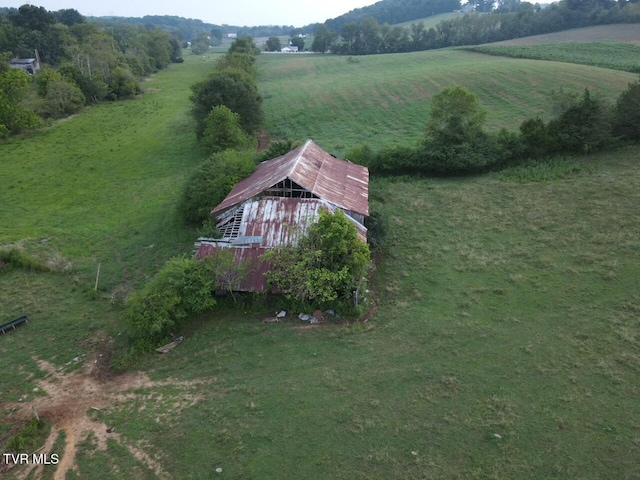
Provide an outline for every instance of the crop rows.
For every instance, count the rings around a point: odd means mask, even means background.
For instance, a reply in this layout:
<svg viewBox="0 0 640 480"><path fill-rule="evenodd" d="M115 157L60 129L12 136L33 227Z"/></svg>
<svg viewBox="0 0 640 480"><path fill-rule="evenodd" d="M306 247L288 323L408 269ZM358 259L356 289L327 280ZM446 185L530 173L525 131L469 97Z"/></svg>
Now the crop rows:
<svg viewBox="0 0 640 480"><path fill-rule="evenodd" d="M496 56L563 62L587 65L625 71L635 73L640 73L640 45L617 43L565 43L563 44L554 44L495 46L490 45L473 47L469 47L468 50Z"/></svg>

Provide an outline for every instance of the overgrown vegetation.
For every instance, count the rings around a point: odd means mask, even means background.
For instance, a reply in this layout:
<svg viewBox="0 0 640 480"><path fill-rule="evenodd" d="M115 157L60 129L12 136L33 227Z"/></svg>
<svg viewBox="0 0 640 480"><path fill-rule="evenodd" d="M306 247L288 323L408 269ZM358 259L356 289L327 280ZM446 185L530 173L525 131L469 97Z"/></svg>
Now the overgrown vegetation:
<svg viewBox="0 0 640 480"><path fill-rule="evenodd" d="M227 52L218 62L213 72L205 79L192 86L192 97L193 107L192 111L197 123L196 131L199 138L203 136L205 129L205 122L214 107L223 105L240 116L240 124L247 134L254 134L262 124L263 118L261 106L262 100L258 92L255 77L255 57L259 51L250 37L236 39Z"/></svg>
<svg viewBox="0 0 640 480"><path fill-rule="evenodd" d="M219 204L233 188L235 184L249 175L256 169L256 154L250 151L226 150L221 153L215 154L205 161L201 166L186 182L180 205L180 210L185 220L191 224L200 225L209 219L212 209Z"/></svg>
<svg viewBox="0 0 640 480"><path fill-rule="evenodd" d="M380 308L369 322L306 328L293 316L275 324L261 324L265 310L214 310L184 327L186 340L169 355L148 355L137 365L158 384L129 392L100 413L101 421L115 426L124 445L142 445L171 478L200 477L219 465L225 476L285 479L422 478L626 478L637 472L639 408L638 269L638 150L637 146L575 159L587 173L530 184L490 175L461 178L372 178L370 193L388 220L388 248L378 264L376 283ZM191 248L194 232L180 223L175 204L185 179L197 168L201 157L188 112L188 87L210 64L188 57L185 65L154 76L149 85L158 91L130 102L102 105L40 134L1 143L0 235L3 243L27 237L48 241L80 266L70 278L13 270L0 277L0 312L9 319L28 311L34 318L26 328L2 337L3 360L21 374L0 376L3 401L31 400L40 372L35 357L62 368L76 357L87 363L106 335L121 339L123 311L108 304L113 286L128 283L135 288L160 269L166 259ZM546 125L545 102L549 91L561 84L580 91L587 85L618 93L633 79L625 73L554 63L541 75L535 62L447 52L363 58L351 65L342 58L269 58L265 86L265 110L282 137L303 138L313 127L314 137L339 155L354 144L379 145L416 142L427 120L427 100L447 85L465 84L489 111L485 128L517 124L538 112ZM76 476L90 478L152 478L158 475L113 441L102 451L95 440L79 445ZM292 76L322 95L306 98L289 87ZM93 287L98 260L102 260L100 296L89 299L83 292Z"/></svg>
<svg viewBox="0 0 640 480"><path fill-rule="evenodd" d="M51 429L51 424L48 420L42 419L38 419L34 417L30 419L28 423L16 434L9 439L7 443L7 451L13 453L30 453L35 451L38 447L44 443Z"/></svg>
<svg viewBox="0 0 640 480"><path fill-rule="evenodd" d="M240 125L240 118L239 114L232 112L229 108L224 105L213 106L211 111L205 120L202 142L204 149L209 155L222 152L226 150L244 150L251 147L251 139L242 129Z"/></svg>
<svg viewBox="0 0 640 480"><path fill-rule="evenodd" d="M18 246L8 245L10 246L0 246L0 272L7 268L20 268L28 271L39 272L49 271L49 268L42 262L31 255L22 248Z"/></svg>
<svg viewBox="0 0 640 480"><path fill-rule="evenodd" d="M265 274L269 286L283 292L292 299L304 303L314 304L318 307L325 306L328 302L340 301L348 304L352 300L353 292L361 287L366 276L370 260L369 247L358 238L356 228L339 209L334 214L326 211L320 213L318 221L309 226L306 233L298 242L297 246L285 247L267 252L263 257L266 262L270 264L270 269Z"/></svg>
<svg viewBox="0 0 640 480"><path fill-rule="evenodd" d="M212 294L214 287L211 262L190 258L181 257L171 259L165 263L161 270L140 290L136 292L128 299L126 319L131 328L131 335L134 348L142 350L151 350L184 327L187 321L214 307L216 302Z"/></svg>
<svg viewBox="0 0 640 480"><path fill-rule="evenodd" d="M480 106L476 96L462 87L446 88L434 98L431 104L430 118L426 125L426 133L419 147L387 147L375 153L369 147L357 146L347 153L347 157L365 163L373 172L402 174L414 172L429 174L459 174L485 172L492 169L503 168L526 159L533 159L565 154L585 154L605 149L612 145L615 139L634 140L638 120L636 110L621 106L640 103L638 82L634 82L620 96L616 108L612 108L600 97L585 89L581 96L558 92L556 99L559 115L546 123L538 117L523 121L517 133L503 129L496 133L487 133L483 128L487 112Z"/></svg>

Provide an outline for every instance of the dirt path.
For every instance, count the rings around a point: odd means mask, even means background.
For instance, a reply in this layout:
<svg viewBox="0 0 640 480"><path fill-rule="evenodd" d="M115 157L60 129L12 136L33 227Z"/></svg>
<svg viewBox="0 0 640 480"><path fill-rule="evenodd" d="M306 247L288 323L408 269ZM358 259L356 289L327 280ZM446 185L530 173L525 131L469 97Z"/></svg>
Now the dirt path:
<svg viewBox="0 0 640 480"><path fill-rule="evenodd" d="M216 379L207 379L199 381L186 381L168 380L160 382L151 381L144 372L135 372L118 375L111 374L103 363L96 359L89 362L79 369L66 374L45 361L38 361L39 368L46 373L45 377L37 382L39 387L47 395L36 398L27 404L19 403L7 405L9 409L15 409L17 418L27 420L32 417L34 406L41 418L45 418L51 422L52 429L41 452L62 454L54 475L54 480L64 480L67 472L75 467L75 461L78 445L93 434L97 440L97 448L105 451L107 447L107 439L111 438L127 448L132 455L159 478L170 478L159 460L138 446L127 444L122 437L106 424L90 417L87 412L100 410L137 397L133 390L140 389L151 389L168 385L181 387L184 392L180 396L182 408L195 404L202 398L202 394L190 392L196 386L214 381ZM30 464L17 474L17 479L26 479L35 469L35 478L41 478L43 466ZM52 452L51 449L62 430L66 433L64 452Z"/></svg>

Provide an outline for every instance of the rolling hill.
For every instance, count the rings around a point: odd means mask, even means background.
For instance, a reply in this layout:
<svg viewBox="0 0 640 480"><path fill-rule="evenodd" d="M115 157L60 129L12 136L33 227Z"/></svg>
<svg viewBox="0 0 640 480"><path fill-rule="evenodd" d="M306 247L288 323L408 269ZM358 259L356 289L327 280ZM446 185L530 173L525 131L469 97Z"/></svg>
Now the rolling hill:
<svg viewBox="0 0 640 480"><path fill-rule="evenodd" d="M122 300L173 255L190 254L195 231L183 227L175 207L185 181L202 159L189 114L189 86L207 75L216 57L189 57L146 81L146 94L129 102L101 105L40 132L0 143L0 246L17 245L52 268L45 272L0 266L0 319L30 313L30 323L0 338L5 375L0 376L0 446L18 429L33 401L45 403L39 414L66 432L46 447L75 469L67 478L230 478L293 479L485 478L576 479L633 478L638 475L640 408L640 357L638 276L640 177L638 145L578 159L563 159L469 178L372 178L369 201L388 221L388 241L378 257L371 287L379 302L377 313L366 323L345 319L309 328L292 315L276 325L259 321L274 309L251 301L198 318L184 332L185 342L168 354L144 357L122 376L105 369L114 344L127 335ZM548 99L552 89L596 89L612 99L638 76L624 72L568 63L496 57L452 50L363 57L263 55L257 60L267 125L272 137L309 138L340 156L354 145L412 144L422 135L431 97L446 86L461 84L477 94L489 111L490 128L515 127L526 117L549 114ZM26 478L24 467L15 468L5 478ZM103 271L97 291L93 288L99 263ZM45 466L44 478L53 478L55 466Z"/></svg>
<svg viewBox="0 0 640 480"><path fill-rule="evenodd" d="M581 92L586 87L600 92L610 99L615 98L636 77L629 73L574 64L487 56L456 49L448 49L415 53L356 57L330 56L301 56L294 58L279 56L263 56L258 60L262 77L260 87L263 96L268 130L275 137L285 137L303 140L309 136L340 156L355 144L366 143L375 148L390 144L414 144L421 137L428 115L429 99L447 86L462 85L478 96L481 102L489 111L488 121L490 128L515 127L527 118L537 115L547 119L551 113L550 92L562 88Z"/></svg>

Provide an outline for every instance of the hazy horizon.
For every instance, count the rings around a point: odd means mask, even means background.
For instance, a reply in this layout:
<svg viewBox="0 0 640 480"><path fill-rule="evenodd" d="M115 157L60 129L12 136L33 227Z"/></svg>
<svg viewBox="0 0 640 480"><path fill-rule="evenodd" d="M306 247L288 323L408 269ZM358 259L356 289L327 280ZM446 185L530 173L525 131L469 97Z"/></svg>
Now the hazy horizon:
<svg viewBox="0 0 640 480"><path fill-rule="evenodd" d="M188 0L181 2L162 0L142 0L134 2L121 0L114 0L107 2L99 2L95 0L43 0L39 2L32 2L5 0L2 7L17 8L28 3L38 7L42 6L49 11L56 11L64 9L74 9L84 16L102 17L107 16L132 17L142 17L146 15L168 15L201 20L206 23L221 25L246 26L279 25L289 25L300 27L313 23L321 23L328 19L337 17L354 9L374 4L377 0L335 0L298 4L283 0L273 0L269 2L254 0L246 0L238 2L222 2L216 1L209 3Z"/></svg>

